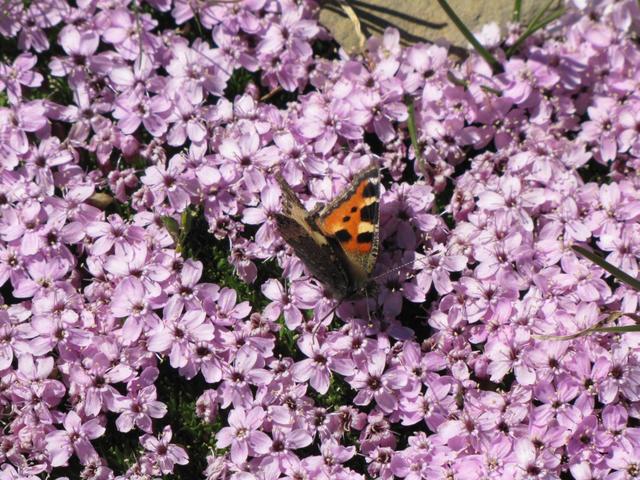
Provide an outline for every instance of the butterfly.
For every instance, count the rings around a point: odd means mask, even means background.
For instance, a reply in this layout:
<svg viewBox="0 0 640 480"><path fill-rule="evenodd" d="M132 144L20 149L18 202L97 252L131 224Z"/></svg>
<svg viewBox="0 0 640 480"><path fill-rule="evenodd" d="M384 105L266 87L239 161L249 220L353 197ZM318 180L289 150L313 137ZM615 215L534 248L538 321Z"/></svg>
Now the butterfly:
<svg viewBox="0 0 640 480"><path fill-rule="evenodd" d="M325 285L334 298L341 300L357 296L362 293L368 284L377 259L379 247L379 214L380 174L378 166L373 165L358 173L348 187L327 205L320 204L310 212L306 210L288 183L280 175L276 177L282 193L282 212L274 214L278 231L315 278Z"/></svg>

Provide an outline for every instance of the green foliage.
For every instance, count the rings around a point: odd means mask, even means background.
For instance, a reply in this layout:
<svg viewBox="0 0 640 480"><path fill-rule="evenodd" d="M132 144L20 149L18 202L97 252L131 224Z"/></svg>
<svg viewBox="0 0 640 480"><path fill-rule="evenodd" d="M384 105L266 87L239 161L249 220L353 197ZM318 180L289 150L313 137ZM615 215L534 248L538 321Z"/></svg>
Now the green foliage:
<svg viewBox="0 0 640 480"><path fill-rule="evenodd" d="M319 57L324 58L330 60L335 60L339 58L339 53L340 45L334 40L316 40L312 46L313 52L314 57Z"/></svg>
<svg viewBox="0 0 640 480"><path fill-rule="evenodd" d="M268 103L272 104L280 109L285 109L288 103L294 101L298 98L298 94L293 92L289 92L282 89L278 87L265 95L259 100L264 103Z"/></svg>
<svg viewBox="0 0 640 480"><path fill-rule="evenodd" d="M188 208L180 215L180 224L173 217L165 216L161 218L164 226L170 234L176 245L176 251L180 253L184 250L183 246L191 229L194 217L196 214L192 208Z"/></svg>
<svg viewBox="0 0 640 480"><path fill-rule="evenodd" d="M512 20L515 22L520 22L521 16L522 4L522 0L514 0L514 7L513 11Z"/></svg>
<svg viewBox="0 0 640 480"><path fill-rule="evenodd" d="M286 326L283 316L282 316L277 320L280 327L279 331L277 333L277 339L275 351L276 356L286 357L288 356L294 358L294 360L301 359L303 355L297 350L296 341L298 337L297 334Z"/></svg>
<svg viewBox="0 0 640 480"><path fill-rule="evenodd" d="M544 340L569 340L595 333L617 333L640 332L640 315L632 313L617 311L612 311L604 320L593 326L573 334L565 335L537 335L537 338ZM625 284L636 291L640 291L640 281L609 263L598 254L586 248L574 244L571 248L580 255L586 258L606 271L611 274L613 278ZM622 325L603 327L602 324L613 322L624 316L631 318L637 323L634 325Z"/></svg>
<svg viewBox="0 0 640 480"><path fill-rule="evenodd" d="M125 221L132 219L136 212L134 210L129 203L122 203L118 201L113 201L104 212L108 215L111 214L117 214L121 216Z"/></svg>
<svg viewBox="0 0 640 480"><path fill-rule="evenodd" d="M577 170L584 182L595 182L600 185L604 184L608 184L611 182L610 173L610 169L606 166L602 164L595 161L590 161L585 165Z"/></svg>
<svg viewBox="0 0 640 480"><path fill-rule="evenodd" d="M171 425L173 433L172 443L178 444L187 450L189 457L189 464L185 466L176 466L175 474L167 478L184 480L198 478L202 478L202 473L206 467L206 458L215 448L215 433L221 429L226 423L226 414L223 410L212 425L196 416L196 401L203 392L212 386L207 384L200 374L191 380L186 380L164 360L161 366L160 375L156 384L158 388L158 399L167 405L168 413L161 421L162 425ZM162 431L158 427L155 431Z"/></svg>
<svg viewBox="0 0 640 480"><path fill-rule="evenodd" d="M335 375L331 375L329 387L328 391L324 395L318 394L315 390L309 389L306 393L312 398L313 398L317 405L325 408L331 411L337 406L353 404L354 392L348 384L340 377Z"/></svg>
<svg viewBox="0 0 640 480"><path fill-rule="evenodd" d="M495 74L503 71L501 63L482 45L450 6L446 0L437 0L439 4L453 23L477 52L491 67Z"/></svg>
<svg viewBox="0 0 640 480"><path fill-rule="evenodd" d="M3 36L0 36L0 62L11 64L13 61L21 52L17 45L17 38L7 38Z"/></svg>
<svg viewBox="0 0 640 480"><path fill-rule="evenodd" d="M422 157L422 150L423 146L419 143L417 134L417 130L415 118L415 109L414 100L407 99L406 101L408 109L408 116L407 125L412 147L413 147L415 158L415 160L420 166L424 161Z"/></svg>
<svg viewBox="0 0 640 480"><path fill-rule="evenodd" d="M115 424L116 414L111 413L107 415L107 424L106 435L93 442L94 446L100 455L104 457L108 466L116 472L120 472L124 473L135 461L138 456L142 453L140 450L139 438L143 433L137 429L127 433L122 433L117 430ZM62 475L67 475L71 478L79 478L79 471L76 470L75 475L70 472L65 473L59 472Z"/></svg>
<svg viewBox="0 0 640 480"><path fill-rule="evenodd" d="M250 72L243 68L235 70L232 74L230 79L224 92L224 97L232 101L238 95L242 95L245 91L247 86L251 81L258 86L260 83L260 78L258 74Z"/></svg>
<svg viewBox="0 0 640 480"><path fill-rule="evenodd" d="M547 0L546 4L543 5L534 16L527 26L525 30L519 38L507 49L506 53L507 57L511 57L529 37L538 31L546 27L547 25L561 17L565 11L561 3L556 0ZM554 2L558 3L555 8L551 8Z"/></svg>
<svg viewBox="0 0 640 480"><path fill-rule="evenodd" d="M640 291L640 281L607 262L602 257L591 251L581 246L573 245L572 249L589 260L602 268L611 274L618 280L626 284L635 290Z"/></svg>
<svg viewBox="0 0 640 480"><path fill-rule="evenodd" d="M74 105L73 97L73 93L66 79L61 77L56 77L48 75L45 80L49 88L37 89L33 89L33 91L37 91L46 92L46 98L61 105Z"/></svg>

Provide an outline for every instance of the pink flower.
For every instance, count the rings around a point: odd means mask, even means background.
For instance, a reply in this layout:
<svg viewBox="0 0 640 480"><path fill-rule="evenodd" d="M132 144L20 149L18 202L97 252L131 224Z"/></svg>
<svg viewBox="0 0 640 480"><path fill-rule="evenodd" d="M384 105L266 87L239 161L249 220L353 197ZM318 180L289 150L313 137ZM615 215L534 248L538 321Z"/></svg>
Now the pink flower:
<svg viewBox="0 0 640 480"><path fill-rule="evenodd" d="M122 328L122 334L124 339L130 343L135 342L140 336L145 325L148 327L154 327L160 323L157 315L153 312L153 308L159 306L162 302L161 298L149 298L142 282L134 277L128 277L119 283L113 293L111 300L111 311L116 318L126 318Z"/></svg>
<svg viewBox="0 0 640 480"><path fill-rule="evenodd" d="M354 446L345 447L341 445L333 438L328 438L323 441L320 447L321 455L317 456L309 457L305 460L314 478L346 478L356 478L348 475L351 473L341 465L345 463L355 455L356 451Z"/></svg>
<svg viewBox="0 0 640 480"><path fill-rule="evenodd" d="M241 129L238 136L227 138L223 140L219 147L220 155L227 161L226 164L233 163L234 167L238 168L243 178L245 184L252 192L259 192L262 188L266 186L266 180L264 174L265 169L272 167L278 160L278 149L273 145L262 147L260 136L251 122L243 121L240 125Z"/></svg>
<svg viewBox="0 0 640 480"><path fill-rule="evenodd" d="M92 222L86 227L87 235L93 238L93 242L91 246L91 253L97 256L107 253L116 245L120 245L125 249L130 248L129 245L133 245L141 243L144 239L144 230L139 227L127 224L117 215L111 215L107 218L107 222L99 221Z"/></svg>
<svg viewBox="0 0 640 480"><path fill-rule="evenodd" d="M11 108L0 108L0 132L7 147L17 154L23 154L27 152L29 148L27 134L40 131L44 131L48 125L48 120L45 114L46 109L42 101L38 100L34 100L30 102L23 102Z"/></svg>
<svg viewBox="0 0 640 480"><path fill-rule="evenodd" d="M114 400L119 394L112 384L130 380L134 377L134 370L125 362L117 362L112 364L118 354L104 345L100 350L93 344L85 351L86 357L84 362L77 362L70 368L69 376L75 387L80 388L83 394L83 400L82 405L84 413L89 416L96 416L103 410L113 410Z"/></svg>
<svg viewBox="0 0 640 480"><path fill-rule="evenodd" d="M59 42L67 55L66 57L54 57L49 64L49 68L53 76L69 76L71 81L75 83L79 83L83 82L89 72L94 71L99 72L104 70L108 63L108 59L101 55L94 55L98 48L99 44L99 35L94 31L80 31L75 28L65 28L60 34Z"/></svg>
<svg viewBox="0 0 640 480"><path fill-rule="evenodd" d="M156 400L157 395L155 386L150 385L136 392L132 392L129 396L116 400L115 406L117 412L121 412L116 421L116 425L119 431L124 432L128 432L133 429L134 425L147 433L152 433L152 422L151 418L161 418L166 415L167 409L165 404Z"/></svg>
<svg viewBox="0 0 640 480"><path fill-rule="evenodd" d="M515 442L514 451L516 462L509 465L506 470L507 474L514 478L525 478L528 476L534 475L540 478L552 478L553 470L560 462L560 458L556 456L550 451L546 450L538 451L529 439L520 439Z"/></svg>
<svg viewBox="0 0 640 480"><path fill-rule="evenodd" d="M600 268L589 262L581 262L576 256L568 255L561 258L561 264L564 271L574 277L576 284L576 292L581 301L586 302L603 301L611 296L611 290L605 281L600 278L602 272Z"/></svg>
<svg viewBox="0 0 640 480"><path fill-rule="evenodd" d="M639 112L636 104L634 102L633 106L622 108L618 117L621 128L617 138L618 142L618 147L621 152L631 151L634 156L640 155L640 112Z"/></svg>
<svg viewBox="0 0 640 480"><path fill-rule="evenodd" d="M169 123L173 123L167 135L167 142L173 146L180 146L184 144L187 138L194 143L201 143L204 139L207 132L203 109L201 108L200 104L194 103L182 94L178 93L174 101L175 108L172 115L169 119Z"/></svg>
<svg viewBox="0 0 640 480"><path fill-rule="evenodd" d="M466 257L462 255L453 255L446 251L446 246L442 244L435 244L427 253L424 257L419 258L416 262L417 266L423 266L423 270L419 272L417 276L419 285L427 292L430 287L432 282L439 295L444 295L450 292L453 288L450 278L450 273L462 271L466 265L467 261Z"/></svg>
<svg viewBox="0 0 640 480"><path fill-rule="evenodd" d="M61 258L46 259L42 257L38 256L30 261L26 266L26 275L20 278L16 283L13 295L18 298L27 298L46 294L51 291L57 286L61 286L63 279L68 273L70 266L69 262Z"/></svg>
<svg viewBox="0 0 640 480"><path fill-rule="evenodd" d="M110 10L104 31L102 33L103 40L114 45L116 50L121 56L127 60L132 61L136 60L143 52L154 51L159 45L160 41L155 35L148 33L157 26L157 21L147 14L137 15L125 8L115 8Z"/></svg>
<svg viewBox="0 0 640 480"><path fill-rule="evenodd" d="M263 457L263 463L267 464L275 463L277 469L281 472L285 471L286 467L297 460L299 458L291 451L309 446L312 442L313 438L305 429L294 429L274 427L274 429L270 432L273 439L271 443L270 452Z"/></svg>
<svg viewBox="0 0 640 480"><path fill-rule="evenodd" d="M603 162L608 162L615 158L617 151L617 143L616 139L617 131L617 123L616 119L618 108L617 102L613 99L608 97L595 97L594 105L588 108L588 113L591 120L584 123L581 134L583 139L596 145L599 149L599 154Z"/></svg>
<svg viewBox="0 0 640 480"><path fill-rule="evenodd" d="M405 372L400 368L389 368L385 373L386 357L383 352L377 351L362 365L357 365L358 371L349 382L352 387L358 389L358 393L353 401L357 405L367 405L374 398L378 406L383 412L390 413L397 407L397 400L395 392L403 388L407 383L408 378Z"/></svg>
<svg viewBox="0 0 640 480"><path fill-rule="evenodd" d="M189 458L185 449L177 445L170 443L172 436L172 431L170 426L165 426L162 432L158 438L147 434L140 437L140 443L149 452L154 463L158 466L161 473L165 474L172 473L175 464L182 465L187 465Z"/></svg>
<svg viewBox="0 0 640 480"><path fill-rule="evenodd" d="M265 418L265 411L260 407L253 407L248 411L240 407L232 410L228 417L229 426L221 429L216 435L217 444L218 448L224 448L231 445L231 460L237 465L243 464L250 455L253 456L267 453L272 443L271 437L259 430Z"/></svg>
<svg viewBox="0 0 640 480"><path fill-rule="evenodd" d="M626 442L622 442L617 444L613 447L609 456L605 460L606 465L610 468L615 471L606 477L609 479L614 480L621 480L628 476L629 472L632 472L640 466L638 460L638 445L632 445Z"/></svg>
<svg viewBox="0 0 640 480"><path fill-rule="evenodd" d="M491 376L491 381L498 382L513 369L519 383L525 385L532 385L536 379L536 373L523 359L526 346L530 340L530 335L523 329L507 327L502 329L491 339L487 343L485 354L492 361L489 365L488 372Z"/></svg>
<svg viewBox="0 0 640 480"><path fill-rule="evenodd" d="M124 134L131 134L135 132L141 123L150 134L157 137L162 135L168 130L168 119L171 113L173 106L169 100L161 95L157 95L150 97L141 93L136 92L120 95L114 104L113 116L118 120L118 126Z"/></svg>
<svg viewBox="0 0 640 480"><path fill-rule="evenodd" d="M200 310L188 311L182 314L182 305L170 303L165 309L163 323L148 339L148 347L150 351L164 353L168 351L171 365L175 368L184 367L189 361L198 342L204 342L212 340L214 336L214 327L206 318L205 312Z"/></svg>
<svg viewBox="0 0 640 480"><path fill-rule="evenodd" d="M631 401L636 401L640 400L640 366L630 359L628 355L628 347L624 346L620 346L612 351L610 355L602 355L595 361L594 368L594 374L600 379L598 391L598 396L601 402L608 404L614 402L619 394Z"/></svg>
<svg viewBox="0 0 640 480"><path fill-rule="evenodd" d="M3 241L8 242L19 241L21 255L34 255L41 249L43 240L41 234L41 228L47 218L46 212L42 207L40 203L35 201L29 201L21 205L19 209L6 209L0 223L3 227L0 237Z"/></svg>
<svg viewBox="0 0 640 480"><path fill-rule="evenodd" d="M182 212L186 207L190 200L190 196L183 181L181 181L181 175L185 168L185 159L182 155L178 154L170 158L168 166L156 165L149 167L142 178L142 182L150 187L154 195L154 201L156 205L160 205L167 196L175 212Z"/></svg>
<svg viewBox="0 0 640 480"><path fill-rule="evenodd" d="M272 380L273 375L264 369L264 358L253 349L246 348L238 350L232 364L227 363L223 364L223 382L220 389L221 395L221 405L224 409L232 403L236 409L237 407L247 408L251 405L252 397L250 385L266 385Z"/></svg>
<svg viewBox="0 0 640 480"><path fill-rule="evenodd" d="M327 154L334 146L340 137L349 140L356 140L362 137L363 133L362 125L367 121L364 111L358 110L345 99L328 100L317 94L312 93L306 96L303 100L302 116L297 123L297 127L303 138L314 141L314 150L320 154Z"/></svg>
<svg viewBox="0 0 640 480"><path fill-rule="evenodd" d="M65 466L73 453L77 455L81 463L85 464L97 457L97 452L89 441L101 437L104 433L106 429L98 418L90 419L83 423L81 417L74 411L70 411L65 417L63 422L64 430L56 430L48 434L45 439L47 451L52 466Z"/></svg>
<svg viewBox="0 0 640 480"><path fill-rule="evenodd" d="M638 274L638 263L637 259L640 248L640 229L637 224L625 222L619 232L613 231L605 233L598 238L598 247L606 252L611 252L604 258L607 262L620 269L635 278Z"/></svg>
<svg viewBox="0 0 640 480"><path fill-rule="evenodd" d="M11 66L0 63L0 91L6 88L9 99L12 104L18 104L22 97L22 85L29 87L38 87L42 84L43 76L39 73L31 70L36 64L38 59L35 55L28 53L23 53L16 57Z"/></svg>
<svg viewBox="0 0 640 480"><path fill-rule="evenodd" d="M329 388L331 370L335 371L345 376L349 376L353 374L355 370L354 362L343 353L349 350L350 338L344 336L335 338L320 345L312 336L307 334L302 337L298 342L300 349L308 358L294 364L291 371L295 380L299 382L304 382L310 379L310 385L321 394L325 394Z"/></svg>
<svg viewBox="0 0 640 480"><path fill-rule="evenodd" d="M153 75L155 72L154 64L149 55L143 53L137 57L132 66L116 66L110 71L109 76L119 91L125 94L132 94L137 90L141 90L148 94L153 92L157 93L163 86L164 81L161 77Z"/></svg>
<svg viewBox="0 0 640 480"><path fill-rule="evenodd" d="M175 45L172 52L173 57L166 68L170 76L167 89L172 92L181 92L195 104L199 104L205 100L205 91L218 96L222 96L230 72L224 72L213 62L209 47L205 44L194 44L192 48L180 43Z"/></svg>
<svg viewBox="0 0 640 480"><path fill-rule="evenodd" d="M505 209L511 214L513 219L519 222L526 231L533 231L533 223L531 218L524 206L525 200L522 195L522 186L521 181L518 177L510 176L505 176L499 179L498 190L494 191L488 190L480 193L478 201L478 207L491 211Z"/></svg>
<svg viewBox="0 0 640 480"><path fill-rule="evenodd" d="M131 248L124 248L116 244L115 249L115 254L107 257L104 267L107 272L117 277L126 278L135 278L142 281L147 295L151 297L158 297L162 292L161 283L170 278L170 272L151 255L148 249L145 245L141 244Z"/></svg>
<svg viewBox="0 0 640 480"><path fill-rule="evenodd" d="M304 282L296 282L296 286L292 285L288 292L284 290L284 287L275 279L270 279L262 285L262 292L267 298L272 301L265 309L265 314L275 318L283 313L287 328L294 329L302 324L303 316L300 309L312 308L321 297L321 292L312 288Z"/></svg>
<svg viewBox="0 0 640 480"><path fill-rule="evenodd" d="M282 17L278 23L272 23L265 33L257 48L258 54L283 55L283 50L289 50L293 57L299 59L304 60L312 56L312 49L309 43L311 39L317 35L319 31L318 25L314 20L308 19L304 19L305 12L302 6L288 3L284 3L283 8Z"/></svg>

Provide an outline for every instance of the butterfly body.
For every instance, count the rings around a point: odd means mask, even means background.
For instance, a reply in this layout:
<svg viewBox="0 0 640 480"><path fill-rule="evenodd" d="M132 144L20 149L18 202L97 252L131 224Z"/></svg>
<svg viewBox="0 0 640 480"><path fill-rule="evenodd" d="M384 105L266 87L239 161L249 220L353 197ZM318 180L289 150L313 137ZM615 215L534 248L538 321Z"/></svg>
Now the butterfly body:
<svg viewBox="0 0 640 480"><path fill-rule="evenodd" d="M310 273L327 287L335 298L344 299L358 295L367 285L376 262L379 248L379 169L375 166L371 166L358 174L347 188L329 204L319 206L310 212L305 209L294 192L282 177L277 177L282 193L282 212L275 215L278 231L305 265Z"/></svg>

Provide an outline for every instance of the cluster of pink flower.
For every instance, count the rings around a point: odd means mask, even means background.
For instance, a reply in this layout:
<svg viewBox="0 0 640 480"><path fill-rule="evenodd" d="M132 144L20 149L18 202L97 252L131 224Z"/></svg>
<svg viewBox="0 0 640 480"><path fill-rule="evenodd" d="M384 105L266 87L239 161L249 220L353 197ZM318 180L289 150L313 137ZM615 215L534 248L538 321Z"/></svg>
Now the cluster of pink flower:
<svg viewBox="0 0 640 480"><path fill-rule="evenodd" d="M197 413L205 422L224 421L214 440L220 454L209 456L206 479L230 479L501 478L631 478L640 471L640 347L637 334L584 336L568 341L541 340L539 336L575 333L599 323L615 311L636 312L639 295L572 251L571 244L588 244L604 251L610 263L636 277L640 252L640 48L636 39L640 14L637 0L574 2L554 28L529 39L516 57L507 58L490 28L481 37L501 61L503 72L497 74L476 54L456 65L440 45L401 47L397 30L368 42L365 56L322 58L311 48L330 39L317 22L317 6L310 0L247 0L211 2L148 0L143 4L105 0L5 2L0 13L0 34L16 51L0 67L0 214L0 282L6 305L0 312L0 403L4 410L0 450L0 479L34 479L75 462L86 480L158 478L189 462L186 449L172 442L171 426L161 426L168 407L156 395L160 361L165 360L187 380L200 374L211 387L198 399ZM375 155L383 167L378 291L375 298L347 302L338 308L339 321L328 327L333 302L279 237L272 215L280 209L277 171L302 193L308 205L332 199ZM271 302L261 311L224 286L201 282L203 264L180 254L161 217L179 217L188 208L202 208L213 237L230 242L229 260L244 281L257 284L259 261L275 258L288 281L272 278L254 286ZM111 430L140 432L141 449L128 472L113 472L91 443ZM332 378L351 390L344 405L321 406L313 399L330 391ZM128 218L96 208L96 192L106 192L130 209ZM281 355L276 333L284 327L297 333L296 358ZM223 98L239 68L255 78L237 98ZM410 145L408 103L414 106L419 152ZM283 109L268 101L282 91L299 95ZM44 99L61 84L68 86L67 101ZM201 37L189 42L187 26L203 29Z"/></svg>

